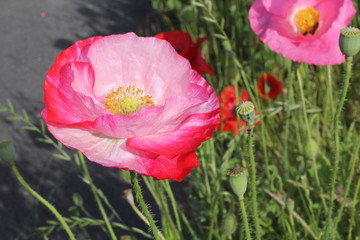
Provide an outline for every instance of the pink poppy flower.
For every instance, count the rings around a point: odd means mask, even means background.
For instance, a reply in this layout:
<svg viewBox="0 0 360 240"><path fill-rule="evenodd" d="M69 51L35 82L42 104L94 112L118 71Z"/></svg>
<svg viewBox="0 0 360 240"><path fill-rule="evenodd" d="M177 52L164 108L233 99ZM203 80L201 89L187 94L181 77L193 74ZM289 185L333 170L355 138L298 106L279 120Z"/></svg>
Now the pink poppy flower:
<svg viewBox="0 0 360 240"><path fill-rule="evenodd" d="M210 74L210 75L214 74L214 71L210 65L206 62L201 53L199 49L200 45L206 40L206 37L201 38L194 42L192 40L190 35L185 32L174 30L176 31L163 32L154 36L157 38L162 39L168 41L176 50L179 54L189 60L193 69L199 73Z"/></svg>
<svg viewBox="0 0 360 240"><path fill-rule="evenodd" d="M215 92L196 71L192 70L188 61L179 55L169 43L153 37L147 38L139 37L132 33L102 37L95 37L80 41L64 51L56 58L54 64L47 73L44 85L44 101L46 106L42 114L50 132L64 145L82 152L91 160L105 166L131 170L146 176L152 176L158 179L170 179L181 181L198 163L195 150L202 142L210 138L219 121L219 104Z"/></svg>
<svg viewBox="0 0 360 240"><path fill-rule="evenodd" d="M271 50L281 54L286 58L299 62L305 62L310 64L323 65L339 64L345 61L344 55L342 54L338 45L340 30L349 24L356 11L351 0L285 0L256 0L251 7L249 13L249 18L252 30L259 36L261 41L268 45Z"/></svg>
<svg viewBox="0 0 360 240"><path fill-rule="evenodd" d="M266 99L273 99L277 97L282 91L283 87L282 86L282 82L280 82L277 78L272 75L268 73L263 73L262 75L261 73L259 80L257 84L257 88L261 98Z"/></svg>
<svg viewBox="0 0 360 240"><path fill-rule="evenodd" d="M237 137L239 127L246 129L246 122L240 119L240 126L238 126L238 122L237 117L235 112L236 104L236 95L234 86L227 86L220 94L220 121L219 130L226 132L232 131L233 135ZM239 90L239 102L249 101L249 96L246 90ZM260 122L255 122L256 127ZM257 114L256 110L255 112L256 116Z"/></svg>

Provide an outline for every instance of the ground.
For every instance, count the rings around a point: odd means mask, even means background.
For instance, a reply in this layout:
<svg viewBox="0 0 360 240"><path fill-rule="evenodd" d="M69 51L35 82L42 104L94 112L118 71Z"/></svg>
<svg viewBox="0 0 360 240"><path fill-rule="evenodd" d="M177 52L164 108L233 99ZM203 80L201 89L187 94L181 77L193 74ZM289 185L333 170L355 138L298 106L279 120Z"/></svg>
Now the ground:
<svg viewBox="0 0 360 240"><path fill-rule="evenodd" d="M1 0L0 7L0 58L0 102L4 103L7 98L11 99L17 110L26 109L32 121L38 124L43 106L43 91L42 86L47 70L52 64L55 57L63 50L78 40L97 35L105 35L129 32L135 32L143 36L152 34L149 25L154 17L154 12L151 7L151 2L146 0L44 0ZM0 141L7 139L12 140L18 153L16 164L27 181L46 198L50 200L58 209L67 215L67 208L72 205L71 195L78 191L88 203L92 197L87 185L78 178L76 169L73 163L57 159L51 155L56 151L45 144L41 144L35 140L39 135L21 130L20 124L5 119L7 115L2 113L0 117ZM0 227L1 239L40 239L34 232L35 228L44 225L47 219L53 219L53 216L19 185L6 164L0 162ZM122 215L133 216L131 210L121 196L123 190L130 187L128 183L121 181L116 170L89 163L91 172L97 185L101 187ZM136 224L140 227L144 227L133 217L127 217L126 221L131 225ZM50 239L66 239L65 235L61 232L51 235ZM95 229L93 239L103 239ZM98 216L97 210L90 202L89 208Z"/></svg>

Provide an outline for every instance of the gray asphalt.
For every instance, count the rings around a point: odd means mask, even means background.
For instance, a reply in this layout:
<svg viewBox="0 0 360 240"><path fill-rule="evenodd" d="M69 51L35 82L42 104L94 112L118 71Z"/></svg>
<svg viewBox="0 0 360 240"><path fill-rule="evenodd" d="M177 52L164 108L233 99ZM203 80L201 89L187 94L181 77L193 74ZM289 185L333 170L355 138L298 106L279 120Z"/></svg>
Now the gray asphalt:
<svg viewBox="0 0 360 240"><path fill-rule="evenodd" d="M4 104L6 99L11 99L17 110L26 109L32 121L37 125L43 108L43 93L42 86L46 72L58 54L77 40L83 39L96 35L105 35L129 32L135 32L141 35L151 35L157 20L151 7L150 1L143 0L0 0L0 102ZM85 203L95 217L101 218L98 212L94 206L92 196L88 188L77 176L76 167L70 162L56 159L51 155L57 151L47 145L36 141L37 134L21 130L21 124L5 119L9 115L0 113L0 141L6 139L13 141L18 155L16 160L17 165L27 181L38 191L55 205L64 215L68 215L68 207L72 205L71 197L73 193L78 192L84 197ZM21 239L41 239L39 235L34 234L34 228L45 225L45 220L55 218L19 185L6 164L0 162L0 239L10 240ZM89 164L91 172L97 185L101 187L112 203L125 217L126 223L148 229L139 222L121 196L123 190L130 187L128 183L121 181L117 170L100 167L96 164ZM98 228L89 229L94 239L105 239ZM49 239L67 239L61 230L51 235ZM85 239L82 233L78 232L78 239ZM122 231L116 231L117 235L121 235Z"/></svg>

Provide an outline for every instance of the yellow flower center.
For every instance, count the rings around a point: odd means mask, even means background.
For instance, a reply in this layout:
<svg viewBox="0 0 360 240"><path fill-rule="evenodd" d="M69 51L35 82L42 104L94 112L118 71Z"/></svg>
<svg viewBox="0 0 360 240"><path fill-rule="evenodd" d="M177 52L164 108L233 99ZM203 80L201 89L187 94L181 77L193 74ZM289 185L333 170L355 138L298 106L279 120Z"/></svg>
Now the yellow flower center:
<svg viewBox="0 0 360 240"><path fill-rule="evenodd" d="M145 107L154 106L154 104L151 99L152 97L149 95L145 95L143 90L136 87L132 85L127 87L119 87L114 91L110 93L105 97L106 99L104 103L107 109L114 114L118 114L129 115L134 113Z"/></svg>
<svg viewBox="0 0 360 240"><path fill-rule="evenodd" d="M319 12L313 8L307 8L298 12L295 18L295 20L297 27L298 32L303 35L312 34L314 34L317 29L319 25Z"/></svg>

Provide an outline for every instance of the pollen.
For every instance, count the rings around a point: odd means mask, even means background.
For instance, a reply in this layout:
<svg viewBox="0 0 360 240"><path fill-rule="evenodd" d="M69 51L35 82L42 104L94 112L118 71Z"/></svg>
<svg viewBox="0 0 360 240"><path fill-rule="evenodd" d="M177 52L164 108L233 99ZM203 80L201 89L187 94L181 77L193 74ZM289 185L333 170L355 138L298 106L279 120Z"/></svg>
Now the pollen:
<svg viewBox="0 0 360 240"><path fill-rule="evenodd" d="M153 106L155 105L152 100L152 98L150 95L146 95L143 90L132 85L125 87L119 87L115 90L106 95L105 99L104 104L107 109L114 114L130 115L138 111L143 108Z"/></svg>
<svg viewBox="0 0 360 240"><path fill-rule="evenodd" d="M295 20L297 27L298 32L303 35L305 36L308 34L314 34L316 31L319 25L319 17L320 15L318 11L313 8L307 8L298 12L296 16L295 15Z"/></svg>

